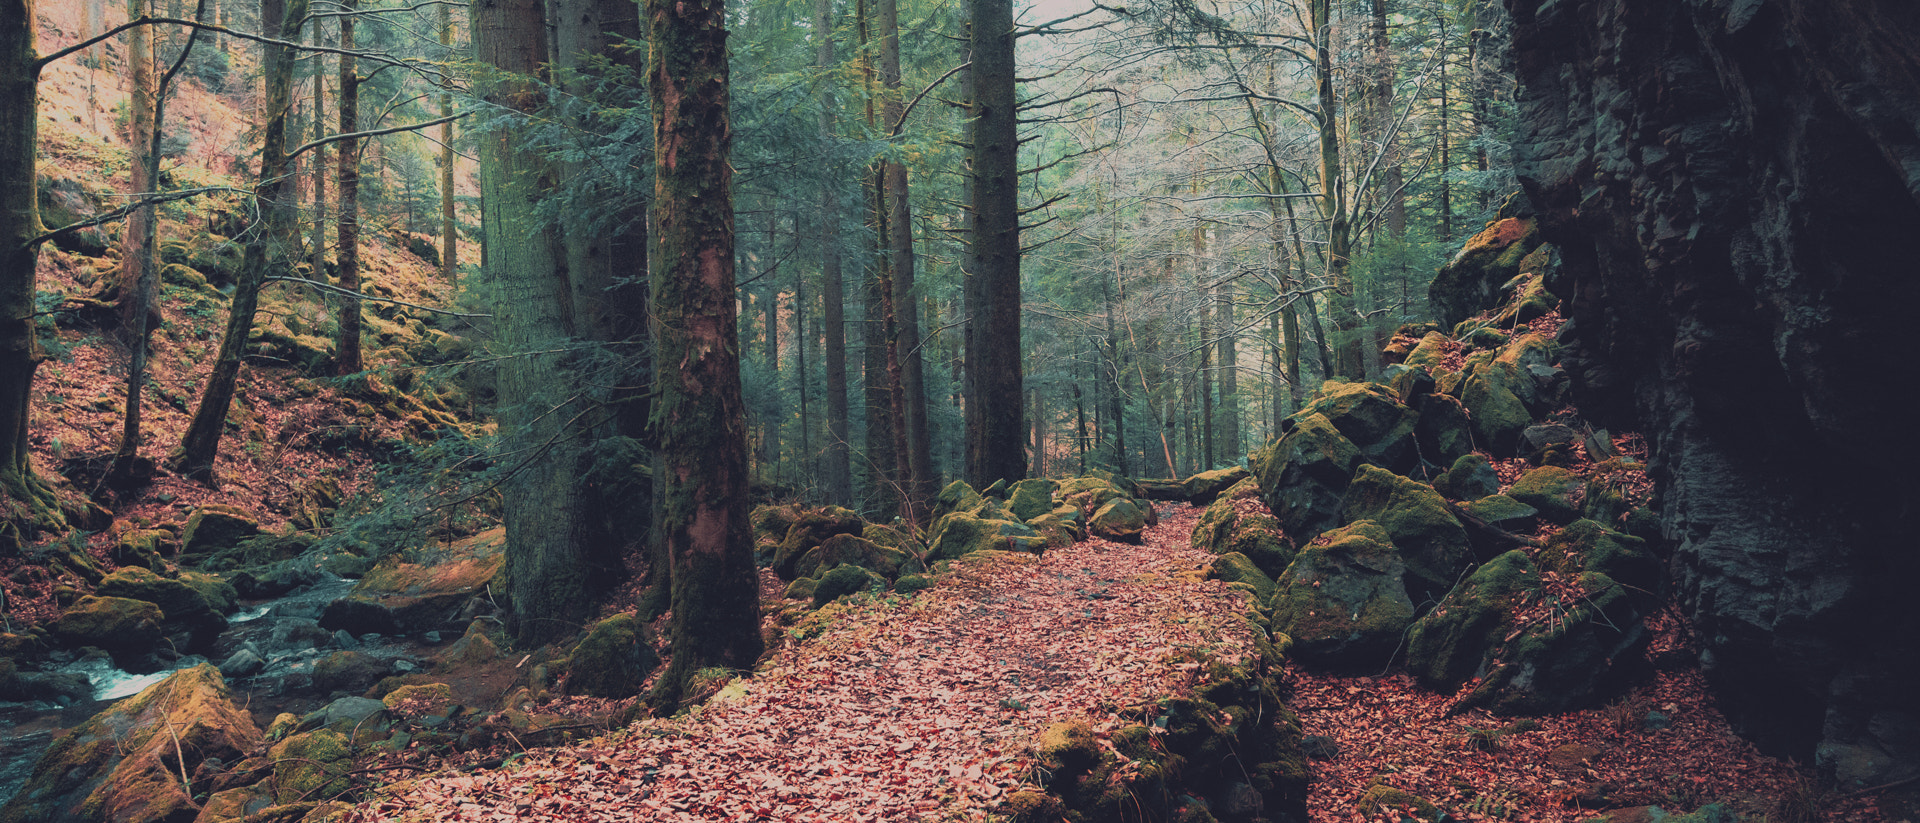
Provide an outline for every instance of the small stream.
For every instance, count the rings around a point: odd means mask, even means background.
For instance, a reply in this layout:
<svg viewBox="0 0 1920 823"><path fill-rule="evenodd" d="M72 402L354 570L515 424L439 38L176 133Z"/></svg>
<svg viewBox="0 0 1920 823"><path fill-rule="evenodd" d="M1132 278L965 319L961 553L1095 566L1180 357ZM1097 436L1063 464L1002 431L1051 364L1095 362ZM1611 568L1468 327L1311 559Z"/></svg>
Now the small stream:
<svg viewBox="0 0 1920 823"><path fill-rule="evenodd" d="M178 670L210 662L219 663L244 647L263 659L265 666L253 677L229 679L237 703L247 705L256 718L280 711L305 712L318 700L297 694L315 660L339 648L352 648L382 656L399 656L405 653L391 643L364 643L349 637L340 637L319 628L317 620L328 604L349 594L356 581L331 575L275 599L249 604L228 617L228 625L215 642L211 656L185 655L163 670L139 675L117 668L105 657L82 658L54 670L85 675L93 690L92 699L63 707L48 702L0 703L0 803L10 800L29 776L33 766L57 735L82 723L115 701L135 695Z"/></svg>

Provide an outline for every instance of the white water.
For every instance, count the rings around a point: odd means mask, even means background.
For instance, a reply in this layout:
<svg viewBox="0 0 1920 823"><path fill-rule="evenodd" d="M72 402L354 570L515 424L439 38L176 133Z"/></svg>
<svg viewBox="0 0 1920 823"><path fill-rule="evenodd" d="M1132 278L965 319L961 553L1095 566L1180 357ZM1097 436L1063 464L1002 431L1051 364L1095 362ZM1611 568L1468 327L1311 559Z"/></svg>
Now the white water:
<svg viewBox="0 0 1920 823"><path fill-rule="evenodd" d="M103 658L91 658L68 665L62 670L86 675L92 684L94 700L107 701L133 696L148 687L163 680L175 671L208 662L204 658L190 655L179 659L172 668L148 674L133 674L114 667L110 660Z"/></svg>

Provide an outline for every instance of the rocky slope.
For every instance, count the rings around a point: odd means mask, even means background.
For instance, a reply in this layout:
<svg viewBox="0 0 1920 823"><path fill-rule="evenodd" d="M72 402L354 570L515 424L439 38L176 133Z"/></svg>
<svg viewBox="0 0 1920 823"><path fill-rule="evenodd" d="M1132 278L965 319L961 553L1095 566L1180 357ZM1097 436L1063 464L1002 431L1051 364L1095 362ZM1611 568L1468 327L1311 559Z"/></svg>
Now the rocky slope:
<svg viewBox="0 0 1920 823"><path fill-rule="evenodd" d="M1872 785L1920 774L1920 719L1910 701L1920 662L1920 617L1903 592L1920 566L1913 547L1920 487L1911 469L1920 446L1897 430L1910 397L1887 367L1903 348L1906 319L1920 292L1904 242L1920 232L1920 6L1868 0L1589 0L1509 0L1520 82L1519 174L1563 263L1548 288L1569 300L1566 365L1582 412L1602 423L1647 432L1663 532L1678 544L1672 568L1680 597L1704 644L1703 662L1734 722L1765 747L1831 768L1846 786Z"/></svg>

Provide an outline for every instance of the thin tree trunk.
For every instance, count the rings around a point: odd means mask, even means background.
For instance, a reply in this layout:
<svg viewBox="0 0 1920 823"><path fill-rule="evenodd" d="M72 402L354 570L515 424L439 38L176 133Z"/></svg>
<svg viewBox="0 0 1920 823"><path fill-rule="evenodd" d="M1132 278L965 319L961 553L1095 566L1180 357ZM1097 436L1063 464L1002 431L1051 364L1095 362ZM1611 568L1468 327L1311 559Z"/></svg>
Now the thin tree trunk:
<svg viewBox="0 0 1920 823"><path fill-rule="evenodd" d="M910 523L923 521L935 494L924 382L924 367L915 290L916 264L907 170L904 162L888 161L884 169L888 216L892 302L902 410L904 488ZM884 88L883 119L890 134L900 134L904 126L897 0L879 0L881 80Z"/></svg>
<svg viewBox="0 0 1920 823"><path fill-rule="evenodd" d="M726 37L723 0L647 0L651 54L648 74L655 130L656 193L653 205L652 312L660 371L653 416L667 479L663 524L673 566L672 662L648 698L655 712L676 711L694 673L705 668L749 669L762 651L757 583L747 511L745 419L739 376L735 295Z"/></svg>
<svg viewBox="0 0 1920 823"><path fill-rule="evenodd" d="M884 183L881 169L875 164L862 177L867 220L878 247L870 258L872 269L865 285L865 315L863 327L863 370L867 460L874 483L869 502L874 511L896 512L904 501L904 491L899 473L900 451L895 447L899 417L893 410L893 380L889 370L889 347L893 338L892 315L887 306L891 299L891 281L887 258L878 252L886 245L888 212L884 198ZM869 57L870 25L867 0L856 1L856 18L866 122L869 132L877 128L874 69Z"/></svg>
<svg viewBox="0 0 1920 823"><path fill-rule="evenodd" d="M1220 412L1219 440L1216 444L1219 459L1237 465L1243 457L1241 442L1241 413L1237 377L1238 359L1234 288L1232 279L1228 279L1218 285L1218 301L1216 305L1216 318L1219 331L1218 352ZM1205 468L1210 470L1215 464L1211 458Z"/></svg>
<svg viewBox="0 0 1920 823"><path fill-rule="evenodd" d="M1341 337L1336 342L1335 374L1355 378L1364 377L1362 349L1364 342L1358 332L1360 324L1355 308L1354 286L1349 275L1353 240L1341 154L1341 138L1337 113L1338 101L1335 84L1330 0L1311 0L1312 23L1315 29L1315 76L1318 105L1317 120L1319 143L1321 195L1318 199L1322 218L1327 226L1326 260L1328 283L1334 287L1328 305L1335 332Z"/></svg>
<svg viewBox="0 0 1920 823"><path fill-rule="evenodd" d="M328 224L326 184L329 168L325 146L314 150L309 160L314 201L312 243L310 258L311 278L324 282L328 278L325 266L327 228ZM326 136L326 125L324 99L324 73L321 69L323 56L316 54L313 82L312 127L313 139L317 140ZM321 44L320 25L316 21L313 36L316 45ZM340 26L344 30L352 26L352 17L342 17ZM358 0L343 0L342 9L356 8ZM353 58L342 56L343 62Z"/></svg>
<svg viewBox="0 0 1920 823"><path fill-rule="evenodd" d="M214 486L214 463L235 390L242 359L258 306L259 292L273 257L284 263L295 243L294 193L287 177L286 133L292 86L293 58L292 47L268 45L263 48L266 86L260 172L253 196L264 216L261 230L245 249L221 345L180 448L169 460L170 468L180 475ZM262 0L262 31L279 32L282 41L297 42L307 14L308 0Z"/></svg>
<svg viewBox="0 0 1920 823"><path fill-rule="evenodd" d="M1383 161L1380 188L1386 200L1386 222L1389 233L1396 239L1404 237L1407 223L1407 212L1400 152L1394 139L1389 135L1394 119L1393 96L1396 74L1389 35L1387 0L1371 0L1374 49L1377 63L1375 83L1375 104L1377 108L1374 128L1382 144Z"/></svg>
<svg viewBox="0 0 1920 823"><path fill-rule="evenodd" d="M358 139L340 141L337 151L337 185L339 196L336 255L339 287L356 293L361 287L359 264L359 207L360 155ZM339 302L334 361L335 375L348 375L364 370L361 341L362 307L359 299L343 298ZM358 132L358 79L356 58L347 53L339 56L338 93L339 134ZM341 50L350 52L356 47L355 19L351 13L357 10L359 0L340 0L342 10L349 13L340 18L339 35Z"/></svg>
<svg viewBox="0 0 1920 823"><path fill-rule="evenodd" d="M1088 427L1081 386L1077 380L1073 384L1073 395L1075 407L1076 423L1076 449L1078 461L1078 473L1084 477L1086 470L1086 456L1089 445Z"/></svg>
<svg viewBox="0 0 1920 823"><path fill-rule="evenodd" d="M442 276L449 284L456 282L458 269L457 260L457 228L454 197L454 172L455 154L453 140L453 124L450 120L440 126L439 140L440 146L438 161L441 219L440 229ZM454 43L454 29L451 4L442 4L439 10L439 43L451 54ZM453 98L450 81L439 96L440 117L447 118L453 114Z"/></svg>
<svg viewBox="0 0 1920 823"><path fill-rule="evenodd" d="M155 132L154 111L153 44L154 26L141 26L127 31L128 111L128 141L131 170L128 193L132 197L144 196L154 190L153 136ZM122 235L117 309L120 341L130 347L145 343L135 336L135 329L156 326L158 318L148 316L155 312L148 291L141 288L141 283L152 277L155 209L148 205L137 209L128 216ZM136 18L148 14L150 0L129 0L128 18Z"/></svg>
<svg viewBox="0 0 1920 823"><path fill-rule="evenodd" d="M846 321L842 263L839 244L839 216L840 194L836 187L840 175L828 174L821 193L821 216L822 322L824 326L828 434L824 452L823 479L828 502L844 506L852 501L849 428ZM835 66L832 0L816 0L814 22L816 42L816 67L825 72ZM836 131L835 102L828 98L821 105L820 130L823 140L832 141Z"/></svg>

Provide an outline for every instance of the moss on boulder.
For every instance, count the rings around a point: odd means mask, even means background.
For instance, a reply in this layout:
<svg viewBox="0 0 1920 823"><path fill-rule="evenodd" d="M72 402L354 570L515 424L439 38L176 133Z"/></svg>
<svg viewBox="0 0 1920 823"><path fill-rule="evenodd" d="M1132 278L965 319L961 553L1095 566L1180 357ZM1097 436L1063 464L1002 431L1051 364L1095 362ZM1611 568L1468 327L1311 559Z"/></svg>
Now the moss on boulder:
<svg viewBox="0 0 1920 823"><path fill-rule="evenodd" d="M801 558L834 536L843 534L860 535L866 526L865 521L850 509L834 506L829 506L804 513L791 525L775 553L771 567L782 579L791 580L798 576L796 567Z"/></svg>
<svg viewBox="0 0 1920 823"><path fill-rule="evenodd" d="M1532 423L1532 414L1516 390L1522 389L1523 382L1515 367L1510 363L1489 362L1473 368L1460 387L1460 399L1470 415L1471 427L1476 443L1495 457L1512 457L1520 447L1522 434Z"/></svg>
<svg viewBox="0 0 1920 823"><path fill-rule="evenodd" d="M1398 471L1410 470L1418 461L1418 450L1413 436L1419 414L1403 403L1390 387L1370 382L1343 383L1327 381L1300 413L1320 414L1370 462Z"/></svg>
<svg viewBox="0 0 1920 823"><path fill-rule="evenodd" d="M935 521L929 543L928 562L953 558L979 551L995 550L1038 553L1044 550L1046 542L1033 528L1015 521L985 519L963 512L954 512Z"/></svg>
<svg viewBox="0 0 1920 823"><path fill-rule="evenodd" d="M1093 536L1116 542L1133 543L1141 542L1144 530L1148 524L1148 513L1131 498L1119 497L1108 501L1095 512L1088 522L1088 530Z"/></svg>
<svg viewBox="0 0 1920 823"><path fill-rule="evenodd" d="M342 797L351 785L347 776L352 768L352 745L344 735L326 728L291 736L269 749L269 757L274 763L272 788L274 800L279 804L329 801Z"/></svg>
<svg viewBox="0 0 1920 823"><path fill-rule="evenodd" d="M1584 491L1584 479L1567 469L1555 466L1544 466L1529 471L1516 480L1505 495L1537 510L1542 518L1557 523L1569 523L1579 517L1580 509L1578 498Z"/></svg>
<svg viewBox="0 0 1920 823"><path fill-rule="evenodd" d="M1207 578L1245 585L1250 588L1255 604L1268 604L1275 591L1275 582L1246 555L1236 552L1230 552L1216 557L1208 569Z"/></svg>
<svg viewBox="0 0 1920 823"><path fill-rule="evenodd" d="M1496 308L1505 296L1501 288L1521 273L1523 261L1544 243L1533 217L1520 217L1504 205L1500 218L1488 223L1486 228L1467 241L1458 254L1438 271L1429 288L1429 297L1442 322L1450 327L1478 313Z"/></svg>
<svg viewBox="0 0 1920 823"><path fill-rule="evenodd" d="M1054 507L1053 495L1059 484L1053 480L1042 478L1031 478L1012 484L1006 507L1013 518L1024 522L1052 511Z"/></svg>
<svg viewBox="0 0 1920 823"><path fill-rule="evenodd" d="M1437 599L1453 586L1472 559L1467 534L1441 496L1432 487L1371 465L1359 467L1342 500L1342 515L1348 522L1371 521L1383 528L1406 566L1409 594L1418 600Z"/></svg>
<svg viewBox="0 0 1920 823"><path fill-rule="evenodd" d="M164 613L157 605L143 600L88 595L82 598L64 611L51 627L51 634L70 646L93 646L109 652L121 667L139 671L151 670L148 657L161 641Z"/></svg>
<svg viewBox="0 0 1920 823"><path fill-rule="evenodd" d="M261 533L258 521L251 513L236 507L220 504L209 504L195 509L187 518L181 537L182 555L188 558L210 554L237 546L240 542Z"/></svg>
<svg viewBox="0 0 1920 823"><path fill-rule="evenodd" d="M1305 539L1338 524L1341 498L1356 468L1364 460L1359 450L1350 442L1321 414L1310 412L1287 418L1284 434L1255 455L1253 469L1263 497L1288 534Z"/></svg>
<svg viewBox="0 0 1920 823"><path fill-rule="evenodd" d="M1490 462L1485 456L1477 454L1466 454L1453 461L1449 470L1433 481L1435 489L1450 498L1462 501L1474 501L1499 492L1499 479Z"/></svg>
<svg viewBox="0 0 1920 823"><path fill-rule="evenodd" d="M1502 530L1515 533L1524 532L1537 522L1538 510L1506 495L1496 494L1475 500L1464 507L1467 514Z"/></svg>
<svg viewBox="0 0 1920 823"><path fill-rule="evenodd" d="M638 694L641 683L661 662L654 650L645 624L631 614L621 613L600 621L593 626L568 657L565 667L567 692L571 694L608 698L624 698Z"/></svg>
<svg viewBox="0 0 1920 823"><path fill-rule="evenodd" d="M205 761L237 762L261 743L261 734L248 715L232 703L224 681L212 665L203 665L178 671L131 698L120 701L55 740L40 757L23 787L0 811L0 823L36 823L55 820L83 823L154 823L194 818L193 802L179 784L179 769L192 773ZM179 753L187 756L184 764L178 762Z"/></svg>
<svg viewBox="0 0 1920 823"><path fill-rule="evenodd" d="M1251 472L1244 466L1235 466L1199 473L1188 478L1182 483L1184 496L1192 505L1205 506L1210 504L1217 498L1240 483L1251 478Z"/></svg>
<svg viewBox="0 0 1920 823"><path fill-rule="evenodd" d="M1407 569L1384 527L1364 519L1331 533L1302 548L1279 582L1272 604L1272 628L1293 639L1293 655L1302 662L1339 670L1379 669L1390 659L1415 611L1404 581Z"/></svg>
<svg viewBox="0 0 1920 823"><path fill-rule="evenodd" d="M821 576L812 594L812 601L815 607L819 607L845 596L865 591L884 591L887 581L871 571L858 566L843 564L832 569Z"/></svg>
<svg viewBox="0 0 1920 823"><path fill-rule="evenodd" d="M1448 692L1483 674L1489 654L1510 630L1512 610L1525 598L1539 589L1541 581L1537 570L1524 551L1509 551L1481 565L1434 609L1414 623L1408 639L1407 668L1427 686Z"/></svg>
<svg viewBox="0 0 1920 823"><path fill-rule="evenodd" d="M101 596L140 600L155 604L164 614L164 628L185 630L194 634L197 639L209 642L226 624L223 614L234 607L236 595L232 587L216 576L188 572L179 580L162 577L143 567L124 567L106 576L96 590Z"/></svg>
<svg viewBox="0 0 1920 823"><path fill-rule="evenodd" d="M448 628L458 618L467 602L484 594L500 573L505 563L504 530L495 528L455 543L443 558L431 564L405 563L398 554L382 559L358 581L347 597L331 602L319 617L321 626L330 630L344 629L350 633L406 634Z"/></svg>
<svg viewBox="0 0 1920 823"><path fill-rule="evenodd" d="M819 546L810 551L795 564L795 574L797 578L817 577L825 571L842 564L851 564L872 570L888 580L895 580L902 574L924 571L924 567L916 557L901 550L885 547L859 536L848 534L839 534L829 538Z"/></svg>

